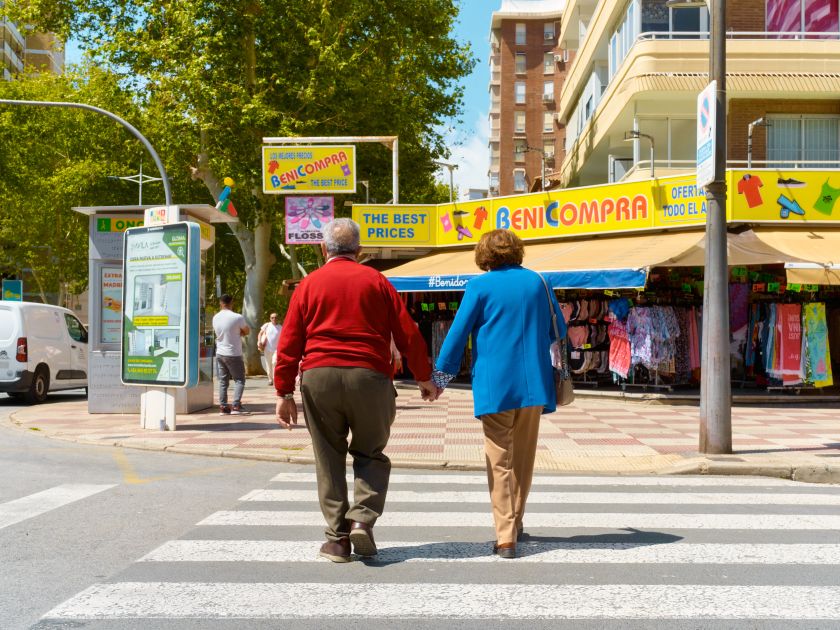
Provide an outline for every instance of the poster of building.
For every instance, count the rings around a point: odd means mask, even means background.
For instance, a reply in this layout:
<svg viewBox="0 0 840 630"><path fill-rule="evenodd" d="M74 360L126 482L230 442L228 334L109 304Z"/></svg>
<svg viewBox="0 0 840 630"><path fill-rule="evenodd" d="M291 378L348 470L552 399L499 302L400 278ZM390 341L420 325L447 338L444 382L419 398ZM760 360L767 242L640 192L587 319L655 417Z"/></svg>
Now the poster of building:
<svg viewBox="0 0 840 630"><path fill-rule="evenodd" d="M334 218L334 198L327 196L288 196L285 201L286 219L285 244L316 244L322 242L323 238L322 227Z"/></svg>
<svg viewBox="0 0 840 630"><path fill-rule="evenodd" d="M121 299L124 309L122 336L123 358L122 381L129 384L185 386L187 379L186 356L187 305L187 281L190 240L189 227L186 223L177 223L161 226L129 229L125 236L124 283Z"/></svg>

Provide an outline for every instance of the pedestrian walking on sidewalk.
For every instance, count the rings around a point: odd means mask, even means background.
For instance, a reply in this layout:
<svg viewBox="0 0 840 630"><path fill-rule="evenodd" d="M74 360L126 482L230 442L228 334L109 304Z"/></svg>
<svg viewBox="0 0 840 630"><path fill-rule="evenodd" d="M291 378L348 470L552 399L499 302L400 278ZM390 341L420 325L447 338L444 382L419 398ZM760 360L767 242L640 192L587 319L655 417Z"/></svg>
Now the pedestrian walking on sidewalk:
<svg viewBox="0 0 840 630"><path fill-rule="evenodd" d="M273 385L273 376L276 363L276 352L279 338L282 327L278 322L278 318L277 313L272 312L269 317L269 321L263 324L258 334L258 350L263 353L262 362L267 375L269 385Z"/></svg>
<svg viewBox="0 0 840 630"><path fill-rule="evenodd" d="M487 273L472 279L466 286L465 294L438 356L433 381L442 389L458 373L467 339L472 335L474 414L481 420L485 438L485 459L496 533L493 551L504 558L515 558L516 542L524 536L523 517L533 475L540 415L556 410L556 398L550 348L554 335L546 288L539 274L522 267L524 248L522 241L510 230L495 230L482 236L475 250L476 265ZM560 335L566 335L565 323L559 317ZM552 308L561 311L551 291Z"/></svg>
<svg viewBox="0 0 840 630"><path fill-rule="evenodd" d="M396 411L391 362L390 342L391 336L417 381L424 399L433 401L438 391L429 379L431 372L426 343L392 285L378 271L355 262L360 250L359 224L347 218L334 219L323 228L325 265L304 278L294 291L282 329L275 373L275 387L279 398L276 409L278 423L289 430L297 421L297 409L293 394L301 357L301 393L305 418L313 443L319 502L327 525L320 555L338 563L351 560L351 543L357 555L371 556L377 553L372 527L383 512L391 467L390 460L384 453ZM353 505L349 503L345 464L348 451L353 458L354 484Z"/></svg>
<svg viewBox="0 0 840 630"><path fill-rule="evenodd" d="M220 311L213 317L213 326L216 337L216 360L219 383L219 395L220 415L241 415L246 413L242 405L241 400L245 384L245 369L242 351L242 336L246 336L251 332L243 316L232 310L232 297L224 293L220 298ZM233 404L228 406L228 387L231 377L234 381Z"/></svg>

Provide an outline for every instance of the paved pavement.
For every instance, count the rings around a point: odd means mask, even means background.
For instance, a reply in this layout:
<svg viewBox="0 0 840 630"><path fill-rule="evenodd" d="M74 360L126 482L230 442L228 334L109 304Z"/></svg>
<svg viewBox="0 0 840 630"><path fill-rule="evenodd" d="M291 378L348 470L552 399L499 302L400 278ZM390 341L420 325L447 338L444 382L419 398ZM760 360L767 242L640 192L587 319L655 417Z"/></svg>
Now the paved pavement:
<svg viewBox="0 0 840 630"><path fill-rule="evenodd" d="M840 406L812 405L741 406L733 409L734 456L697 456L699 414L696 405L675 406L579 397L575 404L543 417L536 463L538 472L759 474L805 481L840 483ZM163 432L140 430L138 415L89 415L84 401L35 406L15 411L10 421L22 429L51 437L83 443L182 453L304 463L312 463L311 443L303 422L291 432L280 429L274 421L275 394L262 378L251 378L246 386L245 404L252 412L250 416L228 417L218 415L217 409L179 417L177 432ZM387 452L396 467L484 470L483 439L480 424L473 418L471 391L451 387L437 403L424 403L414 387L398 385L397 414Z"/></svg>
<svg viewBox="0 0 840 630"><path fill-rule="evenodd" d="M393 474L386 511L374 527L380 554L373 559L336 565L317 557L323 526L311 467L285 466L275 477L242 487L239 497L192 518L194 525L131 556L120 570L100 576L53 604L34 628L213 629L299 628L305 630L364 628L368 630L471 629L679 630L698 629L794 629L837 628L840 621L840 488L767 478L673 477L537 476L523 523L529 536L518 545L519 558L507 561L491 554L492 520L484 475L477 473L431 471Z"/></svg>
<svg viewBox="0 0 840 630"><path fill-rule="evenodd" d="M536 470L546 472L756 474L807 481L840 483L840 407L822 404L735 407L733 411L734 455L702 457L697 454L699 415L696 405L673 406L578 396L576 403L542 418ZM24 408L11 414L11 422L23 429L74 442L184 453L299 463L312 463L312 446L301 415L299 426L290 432L280 429L274 421L275 394L262 378L250 378L246 388L244 402L252 415L235 417L220 416L215 408L178 418L177 432L146 431L139 427L139 415L88 414L86 400ZM467 389L450 388L436 403L423 403L416 389L407 384L398 385L397 414L387 452L396 467L484 470L483 438L479 422L472 415L472 393Z"/></svg>

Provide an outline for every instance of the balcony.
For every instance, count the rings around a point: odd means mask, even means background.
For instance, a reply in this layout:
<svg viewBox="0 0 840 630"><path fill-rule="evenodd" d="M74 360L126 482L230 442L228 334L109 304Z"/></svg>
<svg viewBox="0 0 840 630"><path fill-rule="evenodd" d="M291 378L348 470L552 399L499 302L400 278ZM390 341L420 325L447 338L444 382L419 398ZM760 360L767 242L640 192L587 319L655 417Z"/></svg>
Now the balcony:
<svg viewBox="0 0 840 630"><path fill-rule="evenodd" d="M491 69L490 78L490 85L501 85L501 70Z"/></svg>

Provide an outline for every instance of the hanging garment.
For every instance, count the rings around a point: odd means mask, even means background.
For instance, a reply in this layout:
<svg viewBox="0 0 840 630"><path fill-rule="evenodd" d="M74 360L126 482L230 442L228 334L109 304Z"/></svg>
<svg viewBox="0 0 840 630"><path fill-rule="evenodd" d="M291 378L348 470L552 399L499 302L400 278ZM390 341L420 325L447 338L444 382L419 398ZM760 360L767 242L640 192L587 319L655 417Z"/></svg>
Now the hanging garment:
<svg viewBox="0 0 840 630"><path fill-rule="evenodd" d="M631 359L633 364L641 364L647 367L652 364L652 340L654 324L652 317L651 309L647 307L635 307L629 311L627 323L627 333L631 346Z"/></svg>
<svg viewBox="0 0 840 630"><path fill-rule="evenodd" d="M698 321L699 315L698 310L693 307L689 311L688 319L689 325L690 367L692 371L701 369L700 352L700 336L698 330Z"/></svg>
<svg viewBox="0 0 840 630"><path fill-rule="evenodd" d="M826 215L831 215L835 204L840 194L840 189L837 189L830 186L829 179L822 186L820 195L815 203L814 202L813 208L819 212Z"/></svg>
<svg viewBox="0 0 840 630"><path fill-rule="evenodd" d="M777 322L776 326L779 343L780 373L784 385L794 385L801 384L804 377L801 364L802 342L801 317L801 304L777 304L776 308L777 314Z"/></svg>
<svg viewBox="0 0 840 630"><path fill-rule="evenodd" d="M609 355L609 369L615 374L623 379L627 379L631 368L631 345L628 337L626 325L622 321L616 320L609 325L608 332L610 344Z"/></svg>
<svg viewBox="0 0 840 630"><path fill-rule="evenodd" d="M817 387L827 387L833 385L833 378L831 368L829 345L825 306L823 303L808 303L803 306L802 320L804 325L804 347L803 358L806 368L806 379Z"/></svg>

